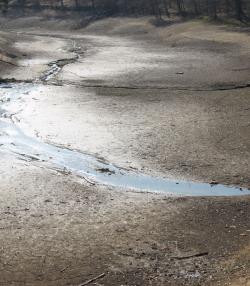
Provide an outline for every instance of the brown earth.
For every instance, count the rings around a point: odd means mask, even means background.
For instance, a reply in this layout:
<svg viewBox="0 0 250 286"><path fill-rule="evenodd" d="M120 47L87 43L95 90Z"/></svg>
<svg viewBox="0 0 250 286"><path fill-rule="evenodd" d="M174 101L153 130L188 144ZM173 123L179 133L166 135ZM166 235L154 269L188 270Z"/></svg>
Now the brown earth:
<svg viewBox="0 0 250 286"><path fill-rule="evenodd" d="M50 23L39 22L40 28L27 28L28 19L6 22L1 35L3 39L14 38L11 48L18 56L17 67L5 68L5 63L1 65L1 77L14 81L35 81L48 69L47 63L61 59L71 59L78 55L78 59L64 66L61 71L45 84L40 82L24 93L20 90L20 96L14 106L19 111L14 118L16 124L28 134L39 136L40 140L65 146L100 156L113 163L126 168L134 168L153 175L207 182L215 181L221 183L249 188L250 115L249 78L250 42L248 32L197 22L183 23L157 29L144 19L110 19L91 24L86 29L62 32L62 23L54 23L52 31ZM92 285L248 285L250 278L249 234L250 197L238 197L170 198L160 194L139 193L100 185L92 186L74 175L62 174L33 162L23 162L17 156L1 151L0 170L0 191L1 195L0 234L1 245L0 268L0 285L78 285L105 272L105 277L96 280ZM0 99L5 97L8 91L0 89ZM36 18L29 23L38 26Z"/></svg>

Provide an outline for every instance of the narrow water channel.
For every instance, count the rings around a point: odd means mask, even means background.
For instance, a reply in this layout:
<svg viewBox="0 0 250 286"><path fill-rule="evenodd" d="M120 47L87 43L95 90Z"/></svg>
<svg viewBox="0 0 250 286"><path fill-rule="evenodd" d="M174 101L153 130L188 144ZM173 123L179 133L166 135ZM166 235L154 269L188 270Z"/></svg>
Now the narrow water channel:
<svg viewBox="0 0 250 286"><path fill-rule="evenodd" d="M0 97L0 152L5 152L13 154L19 159L42 165L65 173L71 173L87 179L92 182L127 189L145 192L157 192L175 196L231 196L250 195L250 190L237 187L233 187L216 184L214 185L184 181L177 181L149 176L138 172L117 167L94 156L77 151L45 143L34 137L27 136L15 123L12 119L11 114L18 114L20 106L18 102L28 91L35 88L35 84L2 84L0 87L0 94L6 94ZM54 72L46 74L46 79L50 79ZM56 73L59 70L53 67Z"/></svg>

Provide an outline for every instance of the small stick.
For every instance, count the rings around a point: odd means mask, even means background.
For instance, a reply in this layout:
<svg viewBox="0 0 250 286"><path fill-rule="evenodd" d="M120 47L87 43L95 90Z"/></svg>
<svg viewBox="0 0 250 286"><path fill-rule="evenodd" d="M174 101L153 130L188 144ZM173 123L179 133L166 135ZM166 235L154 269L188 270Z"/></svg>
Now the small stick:
<svg viewBox="0 0 250 286"><path fill-rule="evenodd" d="M84 176L82 175L77 174L77 178L78 177L84 180L91 185L94 185L92 186L96 185L96 183L91 181Z"/></svg>
<svg viewBox="0 0 250 286"><path fill-rule="evenodd" d="M89 180L85 177L84 176L80 176L80 178L84 179L85 181L92 185L95 185L95 183Z"/></svg>
<svg viewBox="0 0 250 286"><path fill-rule="evenodd" d="M69 265L60 270L61 274L62 273L70 267Z"/></svg>
<svg viewBox="0 0 250 286"><path fill-rule="evenodd" d="M199 257L208 255L210 253L206 252L200 252L202 253L197 253L192 255L182 256L171 257L174 259L181 260L192 258L195 257Z"/></svg>
<svg viewBox="0 0 250 286"><path fill-rule="evenodd" d="M84 286L88 285L93 282L94 282L99 279L103 278L105 275L105 273L103 273L98 276L87 281L83 283L78 285L79 286Z"/></svg>

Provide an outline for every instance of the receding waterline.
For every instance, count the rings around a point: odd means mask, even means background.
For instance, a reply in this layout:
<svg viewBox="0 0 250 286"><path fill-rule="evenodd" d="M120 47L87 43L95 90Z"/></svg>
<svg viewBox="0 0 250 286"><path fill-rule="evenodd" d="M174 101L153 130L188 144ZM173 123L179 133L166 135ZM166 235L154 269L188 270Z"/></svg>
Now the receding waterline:
<svg viewBox="0 0 250 286"><path fill-rule="evenodd" d="M250 195L250 190L240 188L221 185L213 185L208 184L182 181L174 181L150 176L133 171L123 169L103 161L96 157L73 150L71 150L41 142L37 139L26 136L15 124L0 120L0 150L7 152L11 152L22 159L26 159L31 161L35 161L40 164L45 164L51 168L72 173L81 177L88 178L97 183L122 188L145 192L153 192L162 193L175 196L231 196Z"/></svg>

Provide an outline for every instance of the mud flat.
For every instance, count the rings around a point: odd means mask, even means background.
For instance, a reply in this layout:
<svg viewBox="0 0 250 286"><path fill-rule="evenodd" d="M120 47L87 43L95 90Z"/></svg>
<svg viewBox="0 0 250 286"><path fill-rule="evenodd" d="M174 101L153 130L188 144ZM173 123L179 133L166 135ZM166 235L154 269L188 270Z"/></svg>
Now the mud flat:
<svg viewBox="0 0 250 286"><path fill-rule="evenodd" d="M0 210L0 239L1 243L0 270L1 285L79 285L93 279L92 285L230 285L247 285L249 278L250 199L249 194L250 108L249 87L249 37L247 32L239 33L224 27L192 22L155 30L145 19L129 20L111 19L94 23L84 30L63 32L55 25L53 31L46 26L34 29L17 27L12 21L4 26L13 39L12 48L19 55L15 68L1 69L0 104Z"/></svg>

